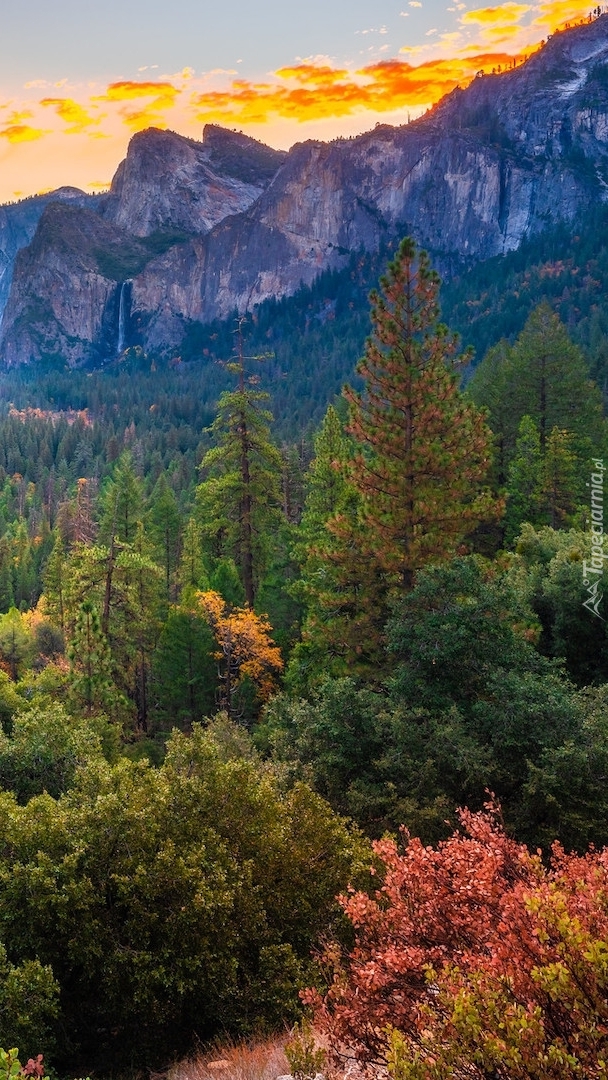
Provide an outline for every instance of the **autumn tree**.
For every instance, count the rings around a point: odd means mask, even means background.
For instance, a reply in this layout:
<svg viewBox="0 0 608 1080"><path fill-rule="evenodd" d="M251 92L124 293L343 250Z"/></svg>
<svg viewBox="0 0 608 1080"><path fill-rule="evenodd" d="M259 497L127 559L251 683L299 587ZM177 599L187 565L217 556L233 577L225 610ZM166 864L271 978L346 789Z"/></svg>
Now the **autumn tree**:
<svg viewBox="0 0 608 1080"><path fill-rule="evenodd" d="M344 393L351 408L349 430L358 446L350 470L351 482L362 498L362 521L373 555L383 569L397 577L406 588L411 588L416 570L430 562L444 559L455 552L460 542L480 523L498 517L500 506L483 487L490 463L491 435L481 412L459 392L456 368L457 339L439 322L438 294L440 282L424 251L418 251L412 239L405 238L381 282L381 289L370 294L373 331L357 371L366 383L362 395L347 387Z"/></svg>
<svg viewBox="0 0 608 1080"><path fill-rule="evenodd" d="M220 666L220 706L232 717L237 710L237 696L248 680L255 688L258 698L262 702L268 699L275 686L275 679L283 667L283 661L279 650L270 637L272 628L265 617L256 614L249 608L230 609L218 593L209 591L196 594L200 608L205 615L215 637L217 646L216 657Z"/></svg>
<svg viewBox="0 0 608 1080"><path fill-rule="evenodd" d="M605 1077L608 1048L608 979L606 971L608 856L605 850L584 856L568 855L556 844L550 866L504 834L494 809L477 815L461 811L461 829L434 849L406 836L403 853L393 839L374 844L384 868L376 897L353 891L341 901L355 931L355 945L340 967L323 1003L314 992L307 997L317 1005L317 1022L329 1035L336 1056L344 1046L363 1062L387 1063L395 1080L536 1080L599 1079Z"/></svg>
<svg viewBox="0 0 608 1080"><path fill-rule="evenodd" d="M247 604L252 608L262 574L267 562L268 546L272 530L281 522L281 483L283 464L280 452L271 441L269 426L272 416L265 407L270 395L257 388L257 376L247 376L246 363L264 358L244 356L242 336L242 321L238 322L236 358L225 366L237 379L237 389L222 394L219 400L217 416L210 430L216 444L204 456L202 464L204 480L197 490L203 531L215 556L231 555L240 569Z"/></svg>

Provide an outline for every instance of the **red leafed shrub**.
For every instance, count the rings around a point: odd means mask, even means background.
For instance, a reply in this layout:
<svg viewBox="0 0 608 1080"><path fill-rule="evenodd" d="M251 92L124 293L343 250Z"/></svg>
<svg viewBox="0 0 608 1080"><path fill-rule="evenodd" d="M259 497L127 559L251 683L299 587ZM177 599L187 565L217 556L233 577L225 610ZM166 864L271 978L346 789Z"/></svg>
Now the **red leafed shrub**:
<svg viewBox="0 0 608 1080"><path fill-rule="evenodd" d="M608 851L591 851L585 856L568 855L556 844L548 869L539 856L504 835L495 806L481 813L460 812L461 829L434 849L408 838L403 853L391 839L376 843L375 850L385 866L384 883L372 898L355 891L341 900L355 931L355 947L336 967L334 980L324 1000L311 991L304 996L315 1007L317 1024L328 1034L334 1055L353 1054L363 1062L387 1062L395 1080L482 1080L516 1080L608 1077Z"/></svg>

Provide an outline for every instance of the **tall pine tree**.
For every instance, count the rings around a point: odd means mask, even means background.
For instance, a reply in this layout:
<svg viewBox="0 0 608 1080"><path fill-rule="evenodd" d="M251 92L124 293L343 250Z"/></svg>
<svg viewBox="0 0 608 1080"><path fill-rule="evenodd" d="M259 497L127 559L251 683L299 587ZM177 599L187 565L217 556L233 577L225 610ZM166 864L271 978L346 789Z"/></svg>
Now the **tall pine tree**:
<svg viewBox="0 0 608 1080"><path fill-rule="evenodd" d="M212 546L212 553L217 556L231 555L240 569L247 604L253 608L256 592L267 564L269 540L273 529L282 521L281 506L282 501L281 484L283 465L280 453L271 440L269 426L272 416L264 407L269 395L257 388L257 377L246 375L246 362L264 357L246 357L243 352L241 319L238 330L236 359L225 366L239 379L237 389L220 395L218 414L210 430L217 443L204 457L202 467L205 478L197 491L202 514L202 527Z"/></svg>
<svg viewBox="0 0 608 1080"><path fill-rule="evenodd" d="M357 369L366 384L362 395L347 387L345 393L351 409L349 431L359 447L351 464L350 480L362 498L362 517L368 549L380 566L407 589L412 588L415 572L427 563L440 561L455 553L462 540L482 522L498 517L500 506L483 487L490 463L491 434L480 411L465 400L458 387L455 337L439 321L438 295L440 280L431 268L427 254L406 237L381 282L381 289L370 294L373 331Z"/></svg>

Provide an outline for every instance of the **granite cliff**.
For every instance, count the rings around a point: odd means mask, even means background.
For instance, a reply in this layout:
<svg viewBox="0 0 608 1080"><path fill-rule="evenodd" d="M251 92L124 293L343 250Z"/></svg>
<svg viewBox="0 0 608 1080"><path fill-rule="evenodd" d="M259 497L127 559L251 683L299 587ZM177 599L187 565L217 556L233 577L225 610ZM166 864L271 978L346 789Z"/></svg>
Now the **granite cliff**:
<svg viewBox="0 0 608 1080"><path fill-rule="evenodd" d="M380 126L356 139L300 143L284 155L235 133L209 125L201 144L170 132L148 131L135 137L107 195L92 214L57 206L43 215L33 242L18 256L0 339L0 353L9 364L27 361L51 352L63 355L73 364L104 359L131 342L160 350L178 346L188 321L206 321L249 309L264 298L292 293L301 282L311 283L322 269L343 267L353 251L378 249L381 242L409 231L430 251L442 272L518 248L523 238L608 198L608 15L556 35L525 64L501 73L479 75L466 90L455 90L424 117L402 128ZM80 240L70 246L61 229L73 237L77 217Z"/></svg>

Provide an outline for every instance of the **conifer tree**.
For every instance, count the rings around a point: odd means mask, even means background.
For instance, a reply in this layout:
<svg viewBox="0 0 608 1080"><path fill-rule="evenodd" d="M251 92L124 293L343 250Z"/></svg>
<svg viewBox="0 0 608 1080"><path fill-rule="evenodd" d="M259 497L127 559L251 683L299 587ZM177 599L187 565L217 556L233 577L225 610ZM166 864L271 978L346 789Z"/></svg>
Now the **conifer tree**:
<svg viewBox="0 0 608 1080"><path fill-rule="evenodd" d="M0 657L7 666L10 677L13 682L17 681L21 667L32 645L32 635L27 627L21 613L13 606L6 614L0 616Z"/></svg>
<svg viewBox="0 0 608 1080"><path fill-rule="evenodd" d="M483 487L489 466L491 434L480 411L465 400L459 390L456 371L457 340L439 321L438 294L440 282L424 251L418 251L412 239L405 238L381 282L381 289L371 294L373 332L357 370L366 383L363 395L347 387L344 392L351 409L349 432L359 445L350 469L350 480L362 499L362 522L370 552L381 567L407 588L411 588L416 570L428 563L448 558L479 523L497 518L501 507Z"/></svg>
<svg viewBox="0 0 608 1080"><path fill-rule="evenodd" d="M247 605L253 607L256 592L267 561L267 548L271 531L281 520L281 481L283 465L280 453L271 440L269 426L272 416L263 406L270 396L257 388L257 377L246 375L246 360L264 357L244 357L242 339L242 321L239 321L236 359L225 366L238 378L238 389L221 395L216 419L210 429L217 443L203 458L202 468L206 478L198 489L203 531L212 543L212 553L217 556L231 555L240 568Z"/></svg>
<svg viewBox="0 0 608 1080"><path fill-rule="evenodd" d="M205 575L202 550L201 529L195 518L191 517L187 521L183 530L180 556L177 571L178 596L190 589L206 588L208 583L205 579Z"/></svg>
<svg viewBox="0 0 608 1080"><path fill-rule="evenodd" d="M515 448L515 454L509 466L507 480L507 499L504 523L504 538L507 545L511 544L519 534L522 524L526 521L534 525L540 524L539 518L542 457L540 447L540 438L537 426L530 416L525 415L522 419Z"/></svg>
<svg viewBox="0 0 608 1080"><path fill-rule="evenodd" d="M500 445L504 479L514 452L522 416L529 415L539 428L540 454L544 456L549 436L554 426L575 436L571 449L581 458L589 458L593 447L597 457L601 455L601 445L605 438L601 392L590 378L585 360L580 350L571 340L563 323L545 301L533 311L513 347L508 347L504 342L490 350L478 367L469 383L468 394L477 404L488 408L490 425Z"/></svg>
<svg viewBox="0 0 608 1080"><path fill-rule="evenodd" d="M66 621L66 582L67 574L66 557L61 533L57 530L54 544L49 556L45 567L43 580L46 605L46 613L55 626L64 632Z"/></svg>
<svg viewBox="0 0 608 1080"><path fill-rule="evenodd" d="M100 537L102 541L111 543L115 537L122 543L133 543L137 528L142 519L144 506L142 484L134 469L131 452L126 451L116 465L112 479L107 483L100 497L101 512Z"/></svg>
<svg viewBox="0 0 608 1080"><path fill-rule="evenodd" d="M527 522L536 527L548 525L555 529L571 526L574 522L574 516L582 501L582 475L572 446L575 436L554 426L547 438L544 453L541 449L540 431L531 416L524 416L521 422L514 456L509 466L507 480L507 506L504 524L505 543L509 545L518 537L523 523Z"/></svg>
<svg viewBox="0 0 608 1080"><path fill-rule="evenodd" d="M361 524L361 499L349 478L349 463L353 449L335 408L331 405L314 440L315 455L305 478L306 498L301 522L296 532L294 554L301 566L301 577L292 588L293 593L307 605L307 612L302 629L302 639L293 650L287 675L291 688L297 692L304 692L321 677L328 674L337 676L355 672L372 678L380 672L383 658L383 628L386 617L386 582L377 562L369 551Z"/></svg>
<svg viewBox="0 0 608 1080"><path fill-rule="evenodd" d="M165 582L167 597L171 595L174 576L178 560L181 519L176 497L168 482L166 474L162 473L157 482L151 495L148 513L148 534L160 556L159 560L164 570Z"/></svg>
<svg viewBox="0 0 608 1080"><path fill-rule="evenodd" d="M107 640L101 629L99 614L90 600L85 600L80 606L76 620L73 638L68 651L70 663L70 684L71 695L76 705L84 709L88 716L98 711L110 710L116 696L116 689L112 681L110 652Z"/></svg>

